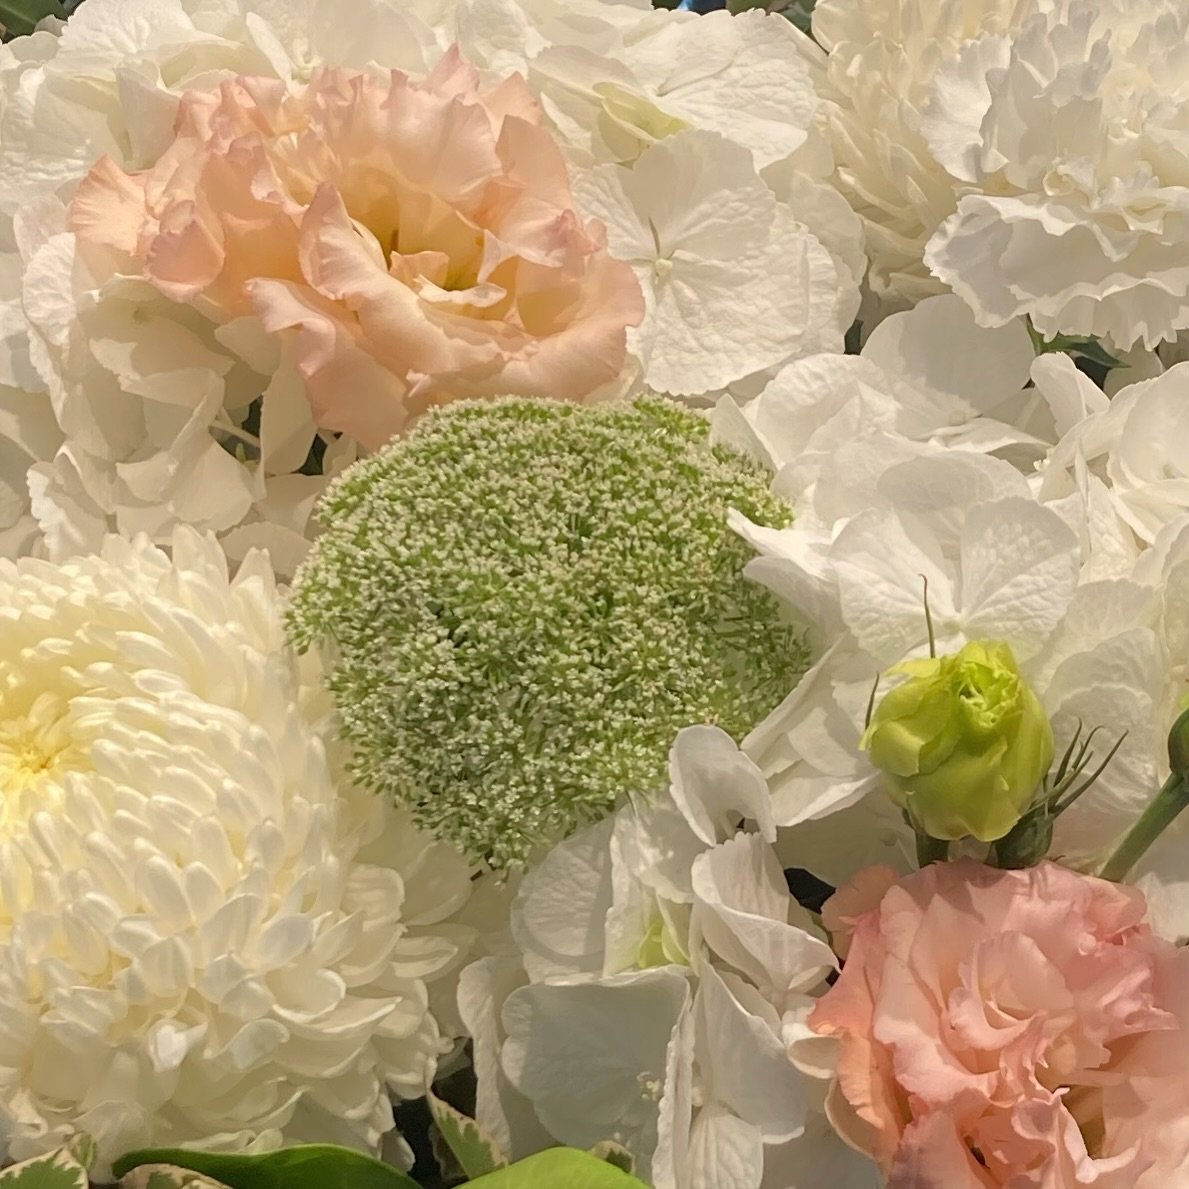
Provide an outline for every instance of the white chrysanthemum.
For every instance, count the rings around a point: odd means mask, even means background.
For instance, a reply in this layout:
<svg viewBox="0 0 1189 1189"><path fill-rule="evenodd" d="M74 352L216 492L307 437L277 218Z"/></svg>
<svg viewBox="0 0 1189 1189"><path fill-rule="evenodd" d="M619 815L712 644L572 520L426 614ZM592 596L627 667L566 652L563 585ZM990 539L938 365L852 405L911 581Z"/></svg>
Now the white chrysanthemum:
<svg viewBox="0 0 1189 1189"><path fill-rule="evenodd" d="M822 0L815 13L814 30L830 52L829 73L839 178L868 225L876 292L911 302L943 283L957 291L989 326L1026 313L1042 334L1102 335L1123 349L1139 342L1151 346L1189 325L1189 198L1184 141L1189 125L1189 12L1179 0Z"/></svg>
<svg viewBox="0 0 1189 1189"><path fill-rule="evenodd" d="M252 554L231 582L218 544L181 529L172 541L173 561L146 541L107 540L102 555L61 566L33 560L0 563L0 1020L0 1149L14 1160L52 1148L77 1129L97 1138L103 1165L132 1146L181 1143L237 1149L301 1139L338 1141L373 1150L393 1124L388 1092L418 1095L445 1044L427 1007L426 981L451 964L466 933L443 922L468 895L467 868L452 850L431 842L377 799L338 787L320 728L323 703L284 648L279 602L267 561Z"/></svg>

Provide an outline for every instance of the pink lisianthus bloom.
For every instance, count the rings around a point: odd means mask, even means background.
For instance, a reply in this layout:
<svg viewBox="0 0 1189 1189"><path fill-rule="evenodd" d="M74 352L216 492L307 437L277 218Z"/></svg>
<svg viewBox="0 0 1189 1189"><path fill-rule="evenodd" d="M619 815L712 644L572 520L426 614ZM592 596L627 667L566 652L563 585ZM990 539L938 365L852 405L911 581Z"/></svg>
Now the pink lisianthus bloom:
<svg viewBox="0 0 1189 1189"><path fill-rule="evenodd" d="M853 931L843 972L809 1019L815 1031L840 1038L837 1079L830 1101L830 1117L845 1139L878 1161L891 1189L1178 1189L1189 1184L1184 1157L1189 1130L1182 1120L1189 1097L1189 1046L1183 1026L1189 1013L1189 954L1154 936L1145 923L1146 904L1141 893L1045 863L1023 871L1002 871L965 861L934 864L893 883L888 872L864 872L822 915Z"/></svg>
<svg viewBox="0 0 1189 1189"><path fill-rule="evenodd" d="M142 277L173 301L190 304L219 324L255 316L269 332L295 331L296 357L316 424L376 448L430 406L462 398L509 394L581 400L619 378L626 359L626 329L643 319L643 298L631 268L607 256L602 225L584 222L575 206L561 152L543 125L539 106L520 75L483 90L475 71L452 50L426 79L341 69L320 71L298 92L275 79L237 77L212 92L189 92L181 101L174 141L151 169L129 174L108 157L100 161L78 189L70 222L83 250L124 254L123 271Z"/></svg>

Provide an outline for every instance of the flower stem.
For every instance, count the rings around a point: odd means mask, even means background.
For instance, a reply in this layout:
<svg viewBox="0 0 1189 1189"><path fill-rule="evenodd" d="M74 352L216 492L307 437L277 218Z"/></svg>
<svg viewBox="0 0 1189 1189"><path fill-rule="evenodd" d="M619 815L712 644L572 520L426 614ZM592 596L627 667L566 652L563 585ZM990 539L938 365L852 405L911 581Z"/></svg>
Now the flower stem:
<svg viewBox="0 0 1189 1189"><path fill-rule="evenodd" d="M1121 841L1099 872L1100 878L1116 882L1124 880L1139 860L1161 834L1189 804L1189 778L1174 772Z"/></svg>

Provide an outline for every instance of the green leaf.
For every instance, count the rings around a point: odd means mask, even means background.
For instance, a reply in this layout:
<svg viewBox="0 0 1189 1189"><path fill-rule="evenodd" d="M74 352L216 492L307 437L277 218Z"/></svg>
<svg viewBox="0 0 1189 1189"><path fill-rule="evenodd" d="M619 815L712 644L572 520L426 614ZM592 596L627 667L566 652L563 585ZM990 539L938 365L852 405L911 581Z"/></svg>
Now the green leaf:
<svg viewBox="0 0 1189 1189"><path fill-rule="evenodd" d="M54 16L64 20L66 14L59 0L0 0L0 23L11 35L18 36L32 33L38 22L48 16Z"/></svg>
<svg viewBox="0 0 1189 1189"><path fill-rule="evenodd" d="M0 1171L0 1185L5 1189L88 1189L89 1182L86 1170L68 1150L61 1150L50 1154L25 1161Z"/></svg>
<svg viewBox="0 0 1189 1189"><path fill-rule="evenodd" d="M1040 354L1061 352L1078 356L1107 369L1122 366L1122 361L1106 350L1096 338L1059 334L1046 341L1029 322L1028 328L1036 351Z"/></svg>
<svg viewBox="0 0 1189 1189"><path fill-rule="evenodd" d="M139 1166L126 1175L120 1182L120 1189L228 1189L223 1184L194 1171L174 1166L157 1164L147 1164Z"/></svg>
<svg viewBox="0 0 1189 1189"><path fill-rule="evenodd" d="M434 1121L442 1138L469 1180L477 1178L508 1165L509 1161L494 1139L488 1135L475 1120L469 1118L449 1104L427 1091L427 1098Z"/></svg>
<svg viewBox="0 0 1189 1189"><path fill-rule="evenodd" d="M605 1160L593 1154L575 1149L555 1148L537 1154L471 1182L478 1189L645 1189L643 1183Z"/></svg>
<svg viewBox="0 0 1189 1189"><path fill-rule="evenodd" d="M207 1152L181 1149L146 1149L130 1153L115 1163L116 1176L122 1176L138 1166L148 1164L165 1164L202 1173L230 1189L418 1189L416 1183L400 1171L354 1150L330 1145L305 1145L260 1155Z"/></svg>

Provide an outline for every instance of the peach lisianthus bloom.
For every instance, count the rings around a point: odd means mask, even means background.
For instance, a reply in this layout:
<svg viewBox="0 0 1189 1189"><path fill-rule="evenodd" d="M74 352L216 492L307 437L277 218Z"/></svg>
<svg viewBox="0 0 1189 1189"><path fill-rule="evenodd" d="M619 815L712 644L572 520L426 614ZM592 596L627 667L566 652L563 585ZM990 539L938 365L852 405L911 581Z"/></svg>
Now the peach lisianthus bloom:
<svg viewBox="0 0 1189 1189"><path fill-rule="evenodd" d="M173 301L189 303L219 324L254 316L271 332L295 330L296 357L316 424L376 448L430 406L461 398L508 394L580 400L618 378L625 364L627 327L641 321L644 301L630 268L606 255L602 226L584 222L575 206L561 152L542 125L539 106L519 75L482 90L476 72L452 50L426 79L342 69L320 71L297 93L277 80L243 76L182 98L174 141L151 169L131 174L106 157L87 175L71 206L71 225L84 249L120 252L131 258L128 267Z"/></svg>
<svg viewBox="0 0 1189 1189"><path fill-rule="evenodd" d="M1186 1052L1182 1005L1189 1000L1188 955L1150 933L1142 894L1047 863L1022 871L1001 871L962 861L932 865L889 886L882 874L844 892L843 922L856 924L842 975L817 1005L809 1022L815 1030L841 1039L831 1118L845 1139L877 1160L894 1189L1169 1189L1170 1160L1147 1135L1160 1133L1161 1116L1182 1113L1189 1082L1186 1061L1161 1063L1160 1052ZM868 895L872 908L856 918L857 902ZM1142 1086L1143 1113L1134 1088Z"/></svg>

